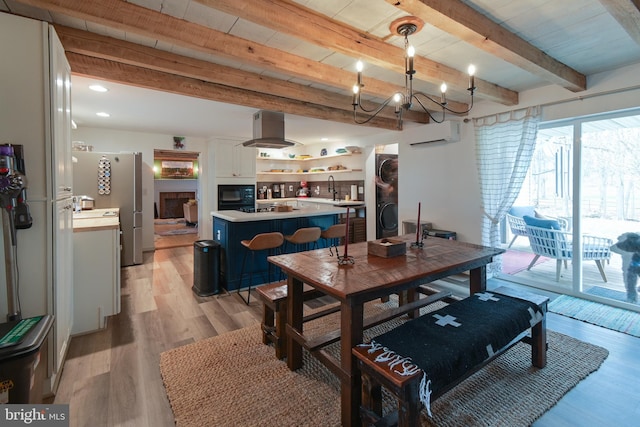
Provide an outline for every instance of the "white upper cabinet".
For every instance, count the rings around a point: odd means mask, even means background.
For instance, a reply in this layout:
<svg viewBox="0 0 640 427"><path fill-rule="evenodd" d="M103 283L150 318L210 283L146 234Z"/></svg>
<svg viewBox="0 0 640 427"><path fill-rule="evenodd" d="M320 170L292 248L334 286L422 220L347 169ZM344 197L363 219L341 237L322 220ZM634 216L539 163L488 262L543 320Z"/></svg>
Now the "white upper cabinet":
<svg viewBox="0 0 640 427"><path fill-rule="evenodd" d="M255 178L256 174L256 148L244 147L241 142L233 141L222 141L218 140L214 142L215 146L215 176L219 178Z"/></svg>

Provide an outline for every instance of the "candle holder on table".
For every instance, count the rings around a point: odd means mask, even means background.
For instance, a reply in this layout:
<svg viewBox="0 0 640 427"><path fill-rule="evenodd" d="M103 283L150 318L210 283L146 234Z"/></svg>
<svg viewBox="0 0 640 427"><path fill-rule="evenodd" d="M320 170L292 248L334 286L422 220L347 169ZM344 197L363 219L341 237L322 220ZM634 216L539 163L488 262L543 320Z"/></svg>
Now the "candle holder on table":
<svg viewBox="0 0 640 427"><path fill-rule="evenodd" d="M420 233L421 229L420 219L421 209L421 204L419 201L418 206L418 216L416 226L416 241L411 243L410 247L413 249L422 249L424 245L423 242L422 234Z"/></svg>
<svg viewBox="0 0 640 427"><path fill-rule="evenodd" d="M349 231L349 214L350 210L347 206L346 220L345 241L345 246L344 253L341 257L338 253L337 246L336 248L337 260L339 266L350 265L355 264L355 260L353 256L348 255Z"/></svg>

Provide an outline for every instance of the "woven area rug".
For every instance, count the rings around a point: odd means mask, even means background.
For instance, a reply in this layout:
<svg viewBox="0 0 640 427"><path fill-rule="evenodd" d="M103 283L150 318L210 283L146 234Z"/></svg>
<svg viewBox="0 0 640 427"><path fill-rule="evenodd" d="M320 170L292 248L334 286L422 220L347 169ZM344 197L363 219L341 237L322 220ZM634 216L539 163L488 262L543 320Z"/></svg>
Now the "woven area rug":
<svg viewBox="0 0 640 427"><path fill-rule="evenodd" d="M548 310L555 313L624 333L638 337L640 337L640 313L615 307L565 295L561 295L549 303Z"/></svg>
<svg viewBox="0 0 640 427"><path fill-rule="evenodd" d="M167 351L161 354L160 370L178 427L199 426L340 426L339 382L335 376L312 356L304 351L304 367L296 372L289 371L285 362L275 359L273 347L262 344L259 324ZM429 420L423 412L423 426L528 426L548 410L566 393L593 371L597 370L608 354L607 350L549 330L548 366L542 370L531 366L531 351L529 345L519 344L436 401L432 406L434 418ZM327 325L338 321L335 314L304 324L312 335L327 330ZM376 335L393 326L388 323L368 330L367 335ZM394 403L386 395L384 408L388 408ZM337 356L337 343L330 350Z"/></svg>

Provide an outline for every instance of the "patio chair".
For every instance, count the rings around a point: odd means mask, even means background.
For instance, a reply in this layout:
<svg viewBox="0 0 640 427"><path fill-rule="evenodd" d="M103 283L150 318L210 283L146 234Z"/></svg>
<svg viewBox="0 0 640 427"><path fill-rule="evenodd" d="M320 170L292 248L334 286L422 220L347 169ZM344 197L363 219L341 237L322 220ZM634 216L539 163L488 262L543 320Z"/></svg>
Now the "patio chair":
<svg viewBox="0 0 640 427"><path fill-rule="evenodd" d="M526 236L525 224L523 218L523 216L527 215L533 217L535 216L535 211L533 206L515 206L508 210L506 217L513 237L508 247L509 249L519 236Z"/></svg>
<svg viewBox="0 0 640 427"><path fill-rule="evenodd" d="M526 225L523 219L524 215L541 219L552 219L558 221L562 230L567 230L569 223L566 219L554 217L544 216L538 213L533 206L513 206L508 212L506 216L513 237L508 247L509 249L519 236L527 236L525 228Z"/></svg>
<svg viewBox="0 0 640 427"><path fill-rule="evenodd" d="M562 230L561 224L556 220L549 220L536 218L528 216L524 216L525 228L533 253L536 255L527 268L528 271L533 267L540 256L556 259L557 264L556 269L556 281L559 282L562 262L564 260L566 269L566 261L572 259L573 254L572 233ZM583 261L593 260L596 264L604 282L607 282L602 261L610 259L611 253L610 248L613 242L611 239L587 235L582 235L583 248L581 256Z"/></svg>

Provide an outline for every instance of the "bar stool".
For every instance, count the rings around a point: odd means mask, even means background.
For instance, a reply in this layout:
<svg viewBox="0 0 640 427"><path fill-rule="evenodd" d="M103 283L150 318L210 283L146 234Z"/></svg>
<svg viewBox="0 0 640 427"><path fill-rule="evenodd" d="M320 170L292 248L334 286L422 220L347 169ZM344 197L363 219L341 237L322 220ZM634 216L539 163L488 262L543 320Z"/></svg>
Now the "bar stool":
<svg viewBox="0 0 640 427"><path fill-rule="evenodd" d="M286 242L296 245L308 245L309 243L313 243L313 249L317 248L317 241L319 240L322 231L320 227L308 227L306 228L301 228L295 231L294 234L286 236L284 238Z"/></svg>
<svg viewBox="0 0 640 427"><path fill-rule="evenodd" d="M243 259L240 276L240 284L237 292L246 304L249 305L250 301L254 263L254 259L256 251L271 250L279 248L284 243L284 236L278 232L269 232L255 235L251 240L242 240L241 243L246 249ZM244 274L244 270L247 254L251 251L251 264L249 276L248 298L245 300L240 291ZM269 262L268 269L268 276L267 280L271 282L271 265Z"/></svg>
<svg viewBox="0 0 640 427"><path fill-rule="evenodd" d="M332 256L332 247L337 247L338 245L337 239L342 238L346 238L346 224L337 224L331 226L325 230L321 231L321 236L324 240L325 243L325 247L329 246Z"/></svg>

